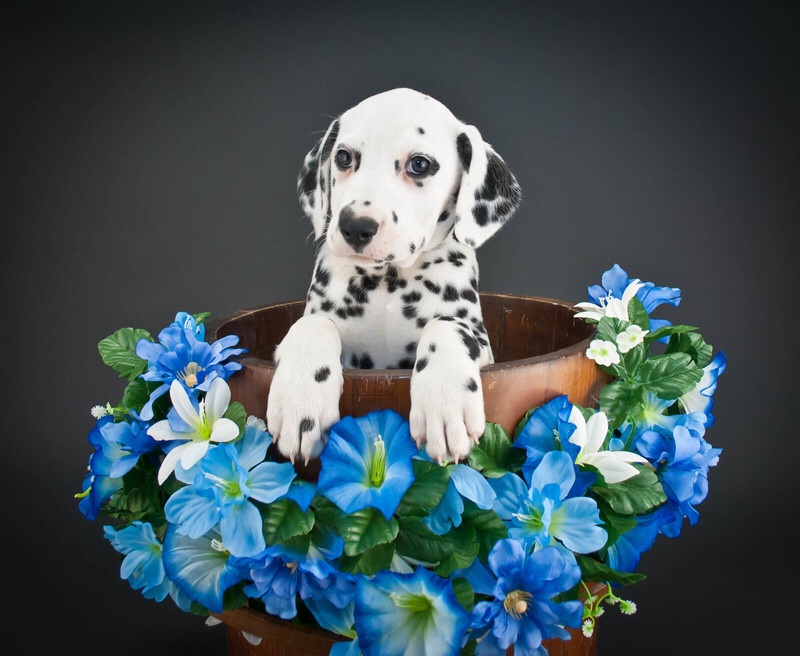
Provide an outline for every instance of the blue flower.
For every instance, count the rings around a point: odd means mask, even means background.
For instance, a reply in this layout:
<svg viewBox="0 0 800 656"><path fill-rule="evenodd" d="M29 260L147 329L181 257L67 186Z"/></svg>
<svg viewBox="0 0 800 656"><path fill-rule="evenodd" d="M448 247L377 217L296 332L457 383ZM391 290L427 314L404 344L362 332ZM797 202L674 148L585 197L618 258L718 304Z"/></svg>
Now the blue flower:
<svg viewBox="0 0 800 656"><path fill-rule="evenodd" d="M164 540L162 556L166 575L191 599L213 612L223 612L223 598L225 591L240 582L243 578L241 566L225 547L218 531L214 530L197 539L179 533L174 525L168 524Z"/></svg>
<svg viewBox="0 0 800 656"><path fill-rule="evenodd" d="M718 377L726 371L726 355L722 352L718 352L709 364L704 367L702 377L694 389L681 396L678 401L685 413L700 412L704 413L707 418L705 424L706 428L710 426L716 421L711 413L713 406L713 395L716 390Z"/></svg>
<svg viewBox="0 0 800 656"><path fill-rule="evenodd" d="M477 656L503 656L513 643L515 654L527 656L547 656L547 651L542 645L542 640L552 638L569 639L570 634L564 627L577 628L581 624L583 605L580 601L554 602L554 597L573 588L580 581L581 573L572 553L557 547L546 547L528 554L519 542L513 539L505 539L497 542L488 556L489 566L497 580L492 594L494 599L477 603L472 612L472 626L480 637L475 652Z"/></svg>
<svg viewBox="0 0 800 656"><path fill-rule="evenodd" d="M612 268L603 273L601 279L601 285L593 285L588 288L588 299L599 306L609 297L621 298L625 290L635 279L629 278L627 274L618 264L614 264ZM657 287L651 282L645 282L641 288L637 291L636 296L643 304L645 311L649 314L657 307L665 303L678 307L681 300L681 290L677 288Z"/></svg>
<svg viewBox="0 0 800 656"><path fill-rule="evenodd" d="M358 644L363 656L404 656L411 653L420 656L455 656L461 652L462 641L469 624L469 615L456 598L450 581L419 566L413 573L407 574L384 571L377 573L371 580L360 577L356 586L355 607L355 625L358 636Z"/></svg>
<svg viewBox="0 0 800 656"><path fill-rule="evenodd" d="M535 409L530 415L526 423L515 439L514 446L526 450L526 460L522 470L527 482L530 483L530 476L546 453L555 450L568 449L572 448L576 456L578 451L577 447L571 447L568 440L576 426L568 422L572 406L566 395L560 395Z"/></svg>
<svg viewBox="0 0 800 656"><path fill-rule="evenodd" d="M360 418L346 417L331 427L328 440L320 456L321 470L318 480L318 492L332 501L346 513L351 513L370 507L380 510L387 519L391 518L402 497L413 481L412 459L419 451L411 438L408 422L392 410L373 411Z"/></svg>
<svg viewBox="0 0 800 656"><path fill-rule="evenodd" d="M583 496L567 498L575 479L574 463L568 454L558 451L552 451L545 455L532 475L531 486L526 498L521 499L517 512L513 515L509 536L518 540L529 551L531 547L542 548L556 543L556 539L573 552L584 554L595 552L604 546L608 537L606 531L599 526L601 522L596 500Z"/></svg>
<svg viewBox="0 0 800 656"><path fill-rule="evenodd" d="M186 312L181 311L176 314L175 320L169 325L176 326L184 330L193 332L199 340L204 341L205 339L205 325L202 323L198 323L194 316Z"/></svg>
<svg viewBox="0 0 800 656"><path fill-rule="evenodd" d="M263 462L272 439L267 433L251 423L238 444L226 444L210 449L197 468L188 471L195 472L193 482L173 493L165 505L166 519L177 526L177 531L192 538L199 538L218 524L223 542L230 553L238 557L254 556L264 550L266 545L261 514L251 499L264 503L271 503L286 494L296 474L291 463Z"/></svg>
<svg viewBox="0 0 800 656"><path fill-rule="evenodd" d="M637 279L629 278L627 274L618 264L614 264L612 268L603 273L601 280L601 285L593 285L588 288L588 296L590 304L579 303L576 307L587 308L593 304L600 308L604 308L625 298L625 292L635 288L635 297L639 299L643 305L646 312L650 315L654 309L665 303L678 307L681 300L679 288L657 287L651 282L643 283ZM650 330L654 331L661 327L671 325L670 321L650 318ZM627 311L624 316L620 318L627 318ZM600 317L594 316L597 321ZM662 338L662 342L667 340Z"/></svg>
<svg viewBox="0 0 800 656"><path fill-rule="evenodd" d="M655 430L646 431L636 440L635 448L651 462L667 496L667 505L673 509L673 521L664 523L662 532L673 537L679 534L682 517L687 517L693 526L698 520L700 515L694 507L705 499L708 491L708 468L717 464L721 449L713 448L703 437L705 430L703 413L694 413L689 415L682 415L671 436Z"/></svg>
<svg viewBox="0 0 800 656"><path fill-rule="evenodd" d="M211 344L199 339L197 334L190 324L188 329L172 323L158 334L159 344L142 338L137 344L135 351L138 356L148 361L148 371L141 376L146 382L161 382L162 384L151 393L149 399L141 411L141 417L149 422L153 417L153 403L169 390L171 383L177 380L190 396L196 396L198 391L207 391L212 381L218 377L225 380L242 366L237 362L226 362L227 359L245 352L243 348L233 348L238 342L238 337L233 335L223 337Z"/></svg>
<svg viewBox="0 0 800 656"><path fill-rule="evenodd" d="M148 426L140 421L134 413L130 413L131 421L114 422L113 415L107 415L99 419L88 435L88 440L95 450L89 458L89 472L84 480L79 508L86 518L93 520L97 517L101 507L114 493L123 487L122 477L135 466L141 455L158 449L158 445L147 433Z"/></svg>
<svg viewBox="0 0 800 656"><path fill-rule="evenodd" d="M113 526L104 526L105 536L119 553L125 555L120 570L121 578L128 580L132 588L142 591L143 596L161 602L169 594L178 606L185 611L189 611L192 603L165 574L162 558L162 546L156 537L151 524L135 521L118 531Z"/></svg>
<svg viewBox="0 0 800 656"><path fill-rule="evenodd" d="M297 614L296 597L300 596L319 624L323 628L340 634L353 636L353 605L355 590L355 576L341 572L332 564L343 552L343 541L339 536L328 535L321 544L313 544L309 539L303 548L297 544L277 544L268 548L261 554L244 562L253 582L244 588L244 592L252 598L261 598L267 611L284 619L294 618Z"/></svg>
<svg viewBox="0 0 800 656"><path fill-rule="evenodd" d="M634 572L640 561L641 555L652 547L662 527L674 520L674 511L667 505L663 505L650 513L636 517L636 526L618 537L614 544L610 546L607 551L606 564L614 570L625 572Z"/></svg>
<svg viewBox="0 0 800 656"><path fill-rule="evenodd" d="M467 499L473 502L481 509L491 509L497 495L482 474L465 464L452 464L446 466L450 476L445 494L439 504L423 522L430 530L438 535L443 535L461 524L464 507L463 499Z"/></svg>

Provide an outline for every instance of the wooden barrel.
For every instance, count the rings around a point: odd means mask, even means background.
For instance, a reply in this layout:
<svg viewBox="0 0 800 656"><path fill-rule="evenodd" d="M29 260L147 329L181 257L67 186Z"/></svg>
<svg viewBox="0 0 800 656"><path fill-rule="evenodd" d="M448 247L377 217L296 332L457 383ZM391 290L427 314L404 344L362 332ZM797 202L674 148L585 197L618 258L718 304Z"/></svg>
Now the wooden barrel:
<svg viewBox="0 0 800 656"><path fill-rule="evenodd" d="M595 329L574 316L573 304L546 298L481 292L480 297L484 319L496 362L481 371L486 420L503 425L510 434L527 411L561 394L567 394L572 402L595 407L597 397L607 378L595 364L584 355ZM209 321L207 326L208 342L234 333L249 352L240 360L244 368L229 380L233 399L242 403L249 414L265 419L268 393L275 370L274 351L293 323L304 314L305 301L295 301L240 311L221 319ZM247 608L216 615L227 625L229 656L316 656L328 653L333 642L342 638L317 628L303 627ZM374 410L391 408L407 418L409 413L411 369L378 370L344 369L344 388L340 403L341 416L360 416ZM596 656L597 637L587 638L578 630L572 630L570 641L548 640L543 643L551 656ZM316 460L299 475L313 478L318 472ZM263 638L257 646L245 639L241 631Z"/></svg>

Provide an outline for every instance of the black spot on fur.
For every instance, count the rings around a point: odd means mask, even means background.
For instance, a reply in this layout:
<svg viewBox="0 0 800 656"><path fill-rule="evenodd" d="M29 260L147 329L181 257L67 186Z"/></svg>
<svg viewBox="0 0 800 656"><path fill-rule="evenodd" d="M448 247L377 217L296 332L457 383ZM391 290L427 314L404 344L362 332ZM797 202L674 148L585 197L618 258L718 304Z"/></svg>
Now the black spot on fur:
<svg viewBox="0 0 800 656"><path fill-rule="evenodd" d="M449 212L446 210L442 212L443 213L439 216L438 221L440 223L446 221L449 217L450 216Z"/></svg>
<svg viewBox="0 0 800 656"><path fill-rule="evenodd" d="M443 300L451 302L459 300L459 294L455 287L451 284L447 284L444 289L442 296Z"/></svg>
<svg viewBox="0 0 800 656"><path fill-rule="evenodd" d="M414 183L416 186L420 188L423 187L423 182L419 180L415 180Z"/></svg>
<svg viewBox="0 0 800 656"><path fill-rule="evenodd" d="M415 342L410 342L406 345L405 350L410 353L411 353L415 352L417 347L417 343Z"/></svg>
<svg viewBox="0 0 800 656"><path fill-rule="evenodd" d="M428 363L427 358L422 357L424 358L419 358L416 362L415 369L417 372L421 372L427 365Z"/></svg>
<svg viewBox="0 0 800 656"><path fill-rule="evenodd" d="M354 167L354 171L358 171L360 167L361 163L361 160L362 156L360 151L354 149L353 154L355 162Z"/></svg>
<svg viewBox="0 0 800 656"><path fill-rule="evenodd" d="M318 382L322 382L326 381L329 377L331 372L330 368L326 366L323 366L315 372L314 379Z"/></svg>
<svg viewBox="0 0 800 656"><path fill-rule="evenodd" d="M463 260L467 259L465 254L459 251L449 251L447 259L449 263L456 267L463 266L464 263Z"/></svg>
<svg viewBox="0 0 800 656"><path fill-rule="evenodd" d="M419 329L423 329L427 323L428 319L424 317L419 317L421 318L417 318L416 324Z"/></svg>
<svg viewBox="0 0 800 656"><path fill-rule="evenodd" d="M458 308L455 314L458 318L464 318L468 315L469 309L466 307L462 307Z"/></svg>
<svg viewBox="0 0 800 656"><path fill-rule="evenodd" d="M463 168L465 172L468 172L471 164L472 154L472 145L470 139L464 132L458 135L456 143L457 152Z"/></svg>
<svg viewBox="0 0 800 656"><path fill-rule="evenodd" d="M480 344L476 338L465 330L459 329L460 334L463 342L467 348L470 357L473 361L478 359L480 352Z"/></svg>
<svg viewBox="0 0 800 656"><path fill-rule="evenodd" d="M309 417L305 417L300 421L299 429L300 433L305 433L311 431L315 427L316 423L314 419Z"/></svg>
<svg viewBox="0 0 800 656"><path fill-rule="evenodd" d="M415 290L401 296L402 300L407 303L418 303L422 298L421 293Z"/></svg>
<svg viewBox="0 0 800 656"><path fill-rule="evenodd" d="M362 369L372 369L374 365L372 360L369 354L363 354L359 361L359 367Z"/></svg>
<svg viewBox="0 0 800 656"><path fill-rule="evenodd" d="M401 170L400 164L399 160L395 160L394 165L396 175L397 174L399 174Z"/></svg>
<svg viewBox="0 0 800 656"><path fill-rule="evenodd" d="M429 280L423 280L423 284L428 290L434 294L438 295L441 291L441 287Z"/></svg>
<svg viewBox="0 0 800 656"><path fill-rule="evenodd" d="M330 272L321 265L317 267L315 274L315 281L323 287L327 287L330 282Z"/></svg>
<svg viewBox="0 0 800 656"><path fill-rule="evenodd" d="M405 304L402 310L403 316L407 319L412 319L417 317L417 309L416 305L412 304Z"/></svg>
<svg viewBox="0 0 800 656"><path fill-rule="evenodd" d="M474 290L470 289L462 289L461 292L461 297L465 300L473 303L477 302L478 298Z"/></svg>
<svg viewBox="0 0 800 656"><path fill-rule="evenodd" d="M429 352L433 353L436 352L436 348L437 348L435 343L431 343L429 346Z"/></svg>
<svg viewBox="0 0 800 656"><path fill-rule="evenodd" d="M466 385L466 389L471 392L475 392L478 390L478 386L476 382L473 378L471 378L467 381Z"/></svg>
<svg viewBox="0 0 800 656"><path fill-rule="evenodd" d="M392 213L392 218L394 223L398 223L398 217L394 211Z"/></svg>
<svg viewBox="0 0 800 656"><path fill-rule="evenodd" d="M422 135L426 134L425 133L425 130L421 127L417 127L417 132Z"/></svg>
<svg viewBox="0 0 800 656"><path fill-rule="evenodd" d="M417 247L416 246L414 243L411 243L409 247L409 250L412 255L415 251Z"/></svg>
<svg viewBox="0 0 800 656"><path fill-rule="evenodd" d="M412 369L414 366L414 359L404 358L398 363L398 368L403 369Z"/></svg>

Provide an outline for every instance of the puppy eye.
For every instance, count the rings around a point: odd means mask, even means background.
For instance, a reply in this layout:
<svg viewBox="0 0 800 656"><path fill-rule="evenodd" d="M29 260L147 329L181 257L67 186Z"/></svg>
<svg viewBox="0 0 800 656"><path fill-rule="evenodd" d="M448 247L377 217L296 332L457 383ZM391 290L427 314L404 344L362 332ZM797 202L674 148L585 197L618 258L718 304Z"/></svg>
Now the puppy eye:
<svg viewBox="0 0 800 656"><path fill-rule="evenodd" d="M347 149L341 149L337 151L335 156L335 160L337 167L341 170L345 170L349 168L352 164L353 159L352 154Z"/></svg>
<svg viewBox="0 0 800 656"><path fill-rule="evenodd" d="M405 170L411 175L417 177L422 177L429 174L431 161L425 157L416 154L409 159Z"/></svg>

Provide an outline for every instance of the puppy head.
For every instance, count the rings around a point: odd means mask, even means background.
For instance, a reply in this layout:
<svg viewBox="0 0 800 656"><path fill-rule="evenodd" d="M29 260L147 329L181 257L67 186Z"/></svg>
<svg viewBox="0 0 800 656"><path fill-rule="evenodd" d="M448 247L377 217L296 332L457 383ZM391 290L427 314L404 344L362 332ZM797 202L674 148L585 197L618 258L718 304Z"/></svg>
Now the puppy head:
<svg viewBox="0 0 800 656"><path fill-rule="evenodd" d="M395 89L366 99L332 122L324 136L308 154L298 177L298 194L302 208L312 221L317 239L325 237L331 255L348 258L366 268L390 262L409 267L425 249L436 244L437 227L451 226L456 240L476 249L510 219L522 199L517 181L502 159L482 138L477 128L461 122L442 103L412 89Z"/></svg>

